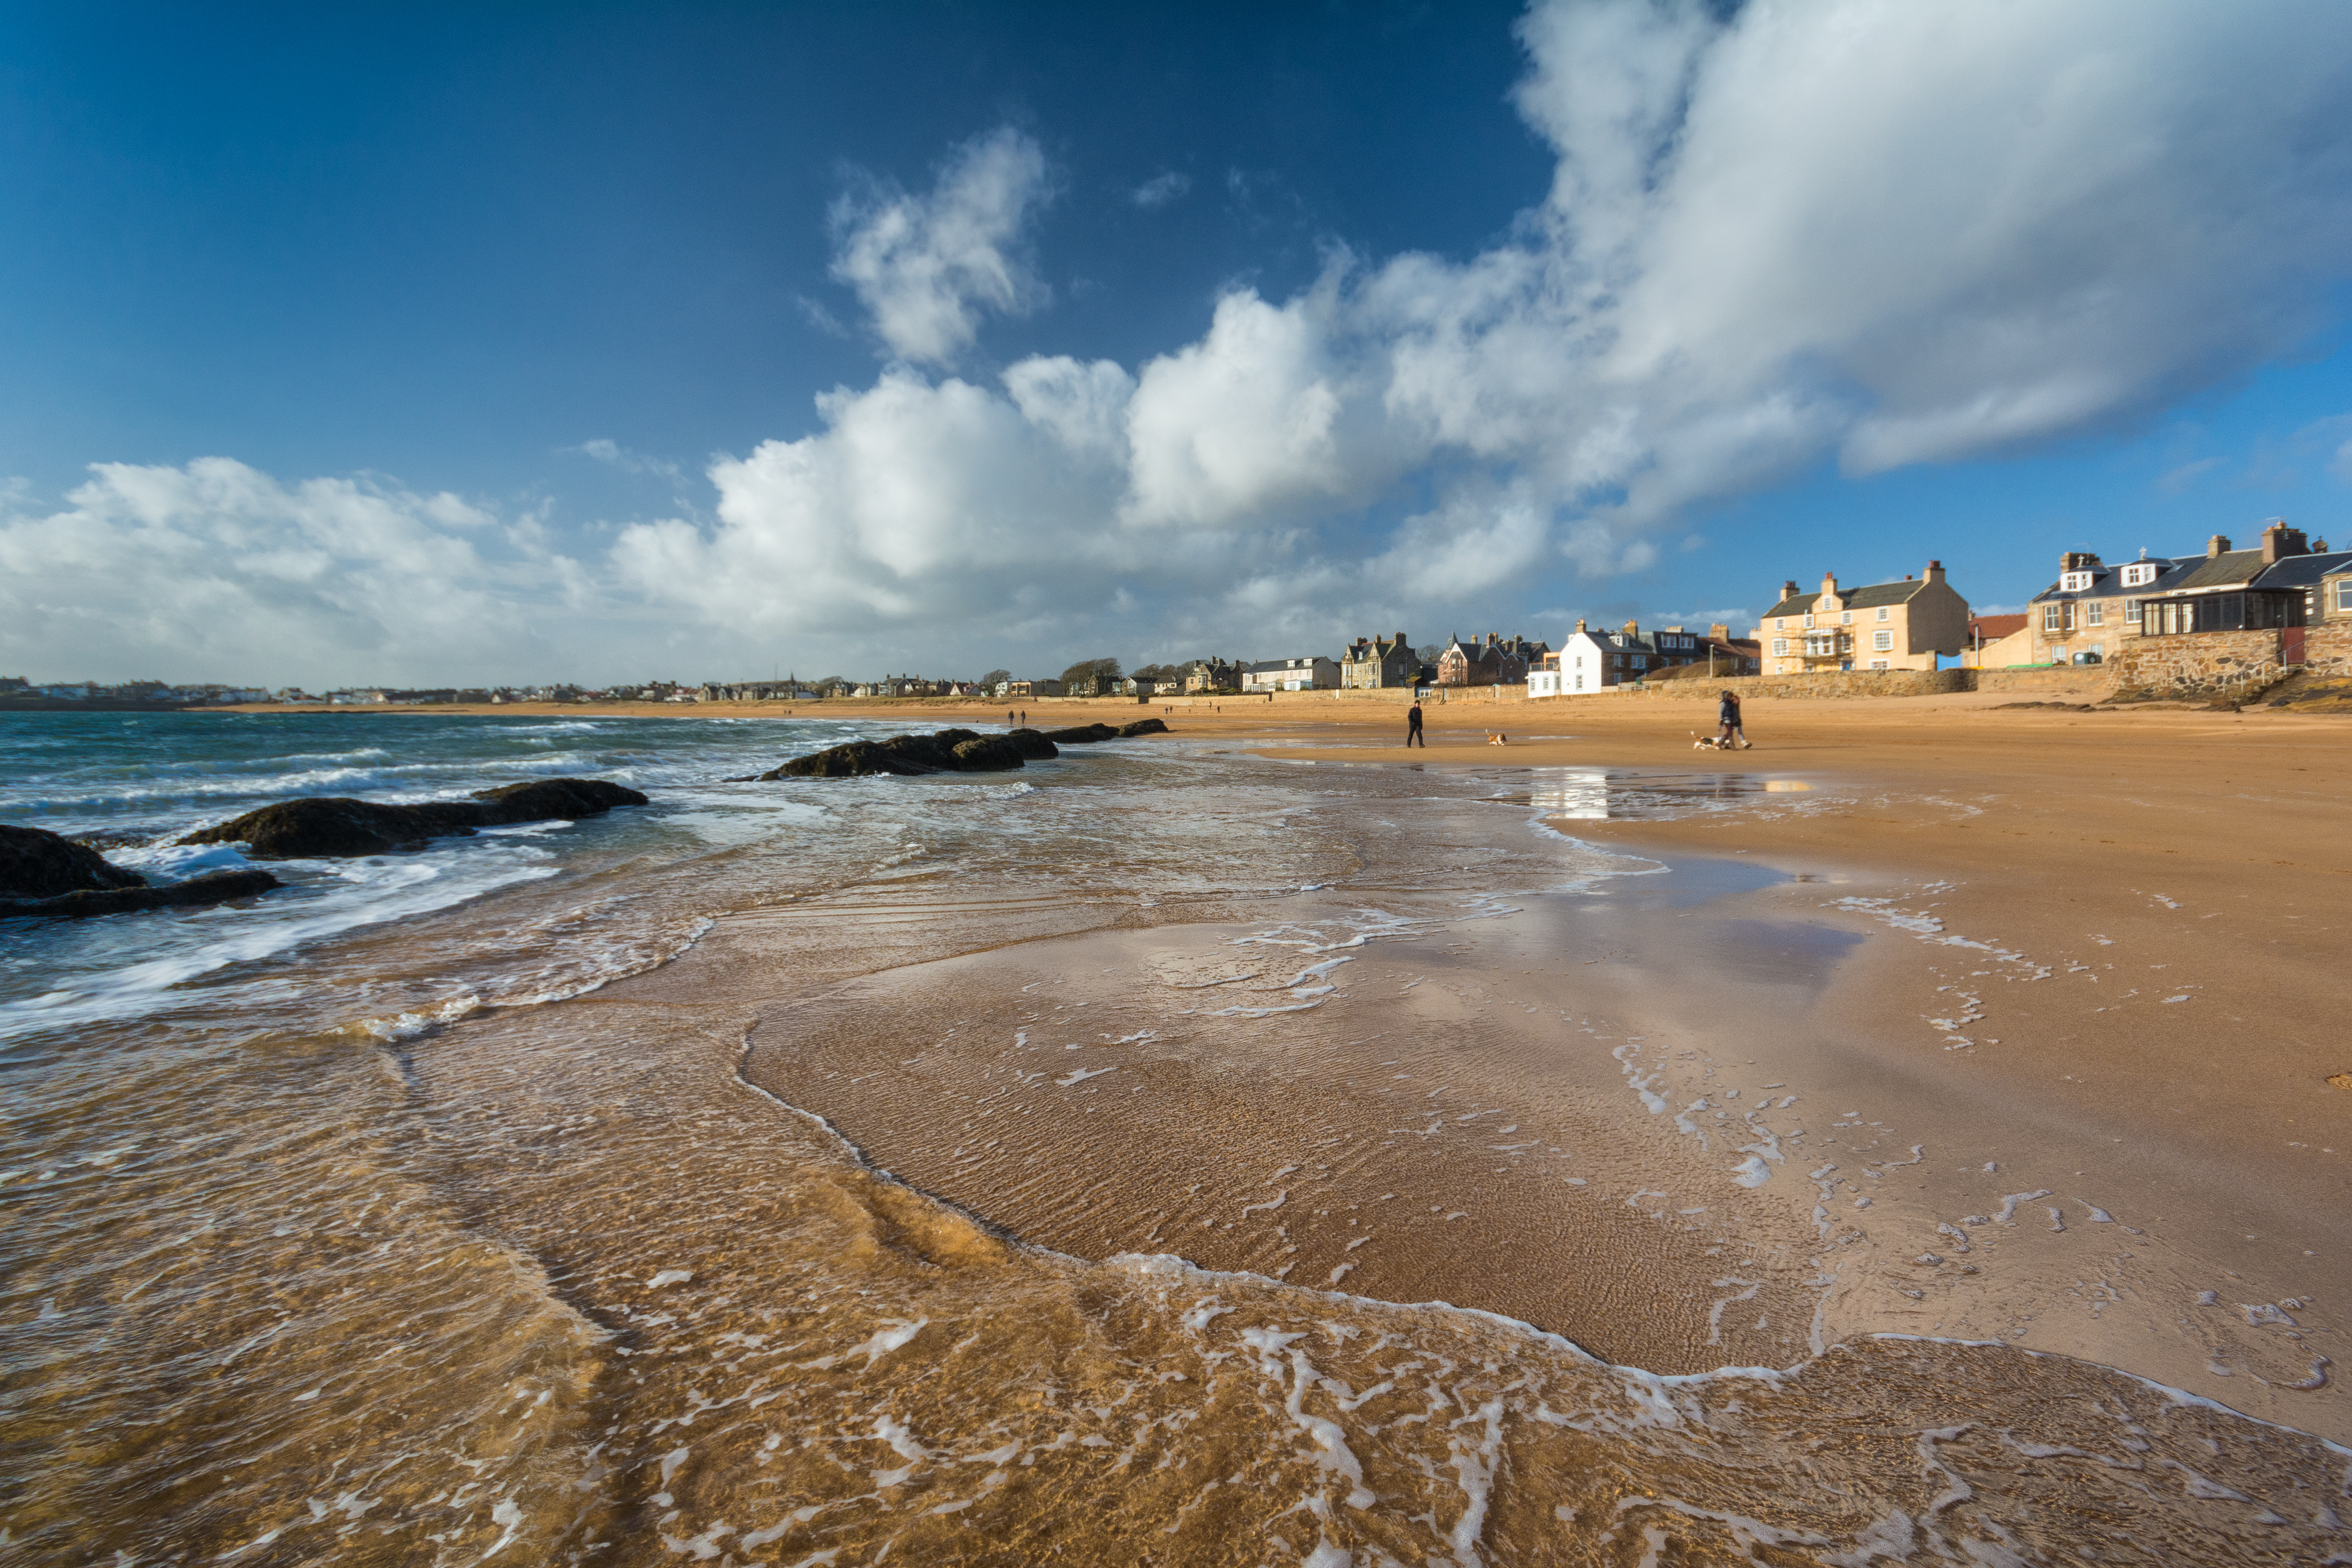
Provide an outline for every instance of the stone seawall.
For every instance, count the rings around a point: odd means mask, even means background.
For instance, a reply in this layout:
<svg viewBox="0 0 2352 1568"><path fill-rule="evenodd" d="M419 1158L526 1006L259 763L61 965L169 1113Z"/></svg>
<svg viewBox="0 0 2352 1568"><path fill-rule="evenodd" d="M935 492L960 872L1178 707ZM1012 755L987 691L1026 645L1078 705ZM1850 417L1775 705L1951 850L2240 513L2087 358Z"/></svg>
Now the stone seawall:
<svg viewBox="0 0 2352 1568"><path fill-rule="evenodd" d="M1976 689L1979 671L1955 668L1933 671L1842 671L1794 677L1724 677L1706 679L1681 679L1643 685L1610 687L1596 692L1570 693L1556 700L1570 702L1589 700L1714 701L1721 691L1730 689L1743 700L1754 698L1823 700L1940 695Z"/></svg>
<svg viewBox="0 0 2352 1568"><path fill-rule="evenodd" d="M2306 671L2314 675L2338 677L2352 676L2352 620L2336 620L2306 627L2304 661Z"/></svg>
<svg viewBox="0 0 2352 1568"><path fill-rule="evenodd" d="M2127 641L2113 664L2118 697L2185 696L2224 696L2276 680L2283 673L2280 633L2274 629L2135 637Z"/></svg>

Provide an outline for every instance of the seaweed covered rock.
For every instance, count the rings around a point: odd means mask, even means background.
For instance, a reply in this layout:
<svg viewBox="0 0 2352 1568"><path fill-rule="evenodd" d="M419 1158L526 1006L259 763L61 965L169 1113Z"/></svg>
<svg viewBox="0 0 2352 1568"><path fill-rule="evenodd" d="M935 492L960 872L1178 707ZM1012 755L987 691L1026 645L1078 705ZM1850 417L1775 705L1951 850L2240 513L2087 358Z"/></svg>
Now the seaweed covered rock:
<svg viewBox="0 0 2352 1568"><path fill-rule="evenodd" d="M1094 723L1087 725L1066 728L1045 732L1045 738L1059 744L1086 744L1118 738L1122 732L1118 729L1104 723Z"/></svg>
<svg viewBox="0 0 2352 1568"><path fill-rule="evenodd" d="M278 878L267 871L251 868L216 871L168 886L122 886L102 889L81 889L46 899L0 900L0 919L35 917L77 919L165 908L203 907L257 895L284 885Z"/></svg>
<svg viewBox="0 0 2352 1568"><path fill-rule="evenodd" d="M473 793L473 799L492 804L500 810L496 821L481 825L489 826L545 820L574 820L603 814L616 806L647 805L649 797L635 790L604 780L553 778L512 784Z"/></svg>
<svg viewBox="0 0 2352 1568"><path fill-rule="evenodd" d="M45 829L0 825L0 897L15 900L38 900L75 893L144 887L145 878L113 865L94 850Z"/></svg>
<svg viewBox="0 0 2352 1568"><path fill-rule="evenodd" d="M1003 735L977 737L953 745L951 752L955 768L959 771L997 771L1021 768L1025 765L1025 754L1021 747Z"/></svg>
<svg viewBox="0 0 2352 1568"><path fill-rule="evenodd" d="M1056 755L1055 749L1041 737L1028 742L1015 739L1021 735L1035 736L1035 731L1015 731L1013 735L983 736L967 729L950 729L929 734L904 734L878 742L862 740L843 743L783 763L765 773L729 782L762 782L794 777L843 777L874 775L917 776L947 772L993 771L1022 766L1028 757Z"/></svg>
<svg viewBox="0 0 2352 1568"><path fill-rule="evenodd" d="M751 776L759 782L794 777L835 778L879 774L916 776L939 771L874 742L861 740L844 743L787 762L766 773Z"/></svg>
<svg viewBox="0 0 2352 1568"><path fill-rule="evenodd" d="M1131 738L1149 734L1168 732L1169 728L1162 719L1148 718L1127 724L1118 731L1119 735L1124 738Z"/></svg>
<svg viewBox="0 0 2352 1568"><path fill-rule="evenodd" d="M182 837L181 845L245 843L252 858L266 859L359 857L415 848L438 837L469 837L481 827L554 820L576 820L603 814L615 805L647 804L644 794L604 781L551 778L480 792L471 800L394 805L341 797L310 797L277 803Z"/></svg>
<svg viewBox="0 0 2352 1568"><path fill-rule="evenodd" d="M1002 738L1018 749L1024 760L1052 760L1059 755L1058 748L1040 731L1030 728L1015 728Z"/></svg>

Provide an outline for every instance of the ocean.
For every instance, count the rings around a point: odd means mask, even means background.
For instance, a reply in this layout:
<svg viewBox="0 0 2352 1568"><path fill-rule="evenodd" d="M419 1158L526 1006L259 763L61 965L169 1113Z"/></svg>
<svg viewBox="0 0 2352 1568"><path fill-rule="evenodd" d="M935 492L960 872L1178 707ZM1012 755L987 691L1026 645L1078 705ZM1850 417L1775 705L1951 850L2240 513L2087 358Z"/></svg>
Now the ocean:
<svg viewBox="0 0 2352 1568"><path fill-rule="evenodd" d="M1683 907L1773 879L1610 854L1571 834L1596 816L1799 808L1769 781L1510 768L1381 769L1286 763L1177 734L1080 748L1013 773L725 784L850 736L933 726L820 719L43 713L0 718L0 819L85 837L160 881L238 862L234 847L173 848L177 834L295 795L425 800L539 776L610 778L653 798L596 820L501 829L398 856L272 865L289 886L246 906L1 926L0 1319L7 1322L0 1550L22 1563L1238 1563L2320 1562L2336 1542L2352 1455L2113 1370L2011 1348L1885 1337L1819 1343L1810 1226L1727 1178L1708 1214L1620 1201L1685 1179L1641 1137L1642 1040L1559 992L1530 993L1511 1040L1423 999L1496 993L1511 955L1663 927ZM1536 1123L1509 1099L1528 1051L1597 1064L1624 1100ZM1833 967L1843 949L1814 944L1758 963Z"/></svg>

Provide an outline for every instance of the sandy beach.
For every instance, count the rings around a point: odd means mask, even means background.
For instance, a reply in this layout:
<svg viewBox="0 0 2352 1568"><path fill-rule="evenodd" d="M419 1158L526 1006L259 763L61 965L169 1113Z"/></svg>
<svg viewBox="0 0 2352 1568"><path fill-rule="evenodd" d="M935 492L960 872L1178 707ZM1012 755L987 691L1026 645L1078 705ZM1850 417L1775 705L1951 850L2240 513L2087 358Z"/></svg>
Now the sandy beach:
<svg viewBox="0 0 2352 1568"><path fill-rule="evenodd" d="M1445 704L1408 754L1397 704L1243 703L1168 710L1171 731L1003 774L718 784L808 731L569 707L438 734L451 778L587 748L655 793L642 817L381 859L385 898L454 878L451 901L303 945L299 975L247 961L48 1037L17 1017L42 1099L10 1131L26 1352L13 1394L26 1492L5 1525L40 1561L101 1551L256 1562L876 1563L1853 1563L1929 1551L2019 1562L2318 1561L2343 1545L2346 1119L2337 970L2346 816L2343 721L2261 712L2011 710L1968 698L1749 704L1749 752L1693 752L1700 703ZM412 778L411 710L299 721L314 765ZM887 705L877 728L989 722L1003 712ZM1137 706L1053 703L1033 724L1133 719Z"/></svg>

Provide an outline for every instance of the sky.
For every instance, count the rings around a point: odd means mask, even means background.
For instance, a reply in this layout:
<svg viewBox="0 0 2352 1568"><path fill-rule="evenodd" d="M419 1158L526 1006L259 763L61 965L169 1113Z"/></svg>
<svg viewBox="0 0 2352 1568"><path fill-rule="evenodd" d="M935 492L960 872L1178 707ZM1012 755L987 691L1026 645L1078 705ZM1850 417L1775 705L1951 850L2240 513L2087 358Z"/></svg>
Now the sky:
<svg viewBox="0 0 2352 1568"><path fill-rule="evenodd" d="M2021 608L2070 549L2180 554L2278 517L2352 548L2352 6L1925 0L986 6L872 5L0 6L0 672L47 681L139 679L323 687L1055 671L1078 658L1294 657L1402 629L1418 644L1494 630L1559 641L1578 618L1748 628L1785 579L1881 582L1939 561L1980 611Z"/></svg>

